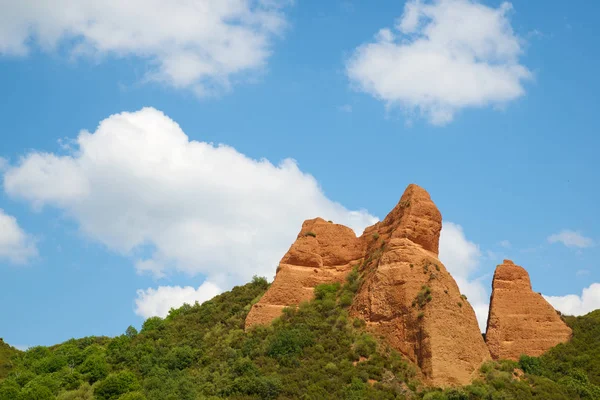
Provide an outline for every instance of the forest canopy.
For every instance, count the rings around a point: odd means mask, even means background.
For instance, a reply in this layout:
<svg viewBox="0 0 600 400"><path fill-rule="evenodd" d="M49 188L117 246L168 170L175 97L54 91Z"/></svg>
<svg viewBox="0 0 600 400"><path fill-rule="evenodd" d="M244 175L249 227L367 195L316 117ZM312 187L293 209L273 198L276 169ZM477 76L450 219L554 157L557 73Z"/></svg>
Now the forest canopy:
<svg viewBox="0 0 600 400"><path fill-rule="evenodd" d="M37 346L21 353L0 341L0 400L93 399L105 400L254 399L588 399L600 399L600 310L581 317L563 317L574 332L573 340L552 349L541 357L523 357L517 362L510 361L488 362L481 367L480 377L469 386L444 390L426 387L421 384L418 370L401 355L367 332L362 320L350 318L347 308L360 283L360 276L354 270L344 284L321 285L316 288L314 300L284 310L283 315L270 326L244 331L245 318L252 305L258 301L269 285L265 279L256 277L248 284L236 287L202 304L187 305L171 310L166 318L153 317L146 320L139 331L129 326L122 335L115 337L90 337L75 339L50 347Z"/></svg>

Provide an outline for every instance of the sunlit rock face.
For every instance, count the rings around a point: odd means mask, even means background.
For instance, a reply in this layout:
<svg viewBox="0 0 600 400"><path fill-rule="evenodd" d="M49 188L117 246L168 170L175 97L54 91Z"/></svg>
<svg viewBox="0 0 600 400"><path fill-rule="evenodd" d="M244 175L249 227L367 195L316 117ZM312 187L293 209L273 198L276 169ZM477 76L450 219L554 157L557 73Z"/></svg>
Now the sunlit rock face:
<svg viewBox="0 0 600 400"><path fill-rule="evenodd" d="M426 191L417 185L412 184L407 187L399 202L384 220L366 229L362 236L357 238L351 229L319 219L305 221L295 242L280 262L274 282L264 296L252 308L246 320L246 329L259 324L267 324L280 315L283 308L312 298L314 286L323 283L342 282L353 266L360 266L362 284L350 309L352 315L366 321L368 330L388 343L418 365L423 379L430 384L445 386L466 384L472 380L482 362L490 359L490 355L479 330L474 311L466 299L462 297L457 284L438 258L439 238L442 225L441 214Z"/></svg>
<svg viewBox="0 0 600 400"><path fill-rule="evenodd" d="M352 269L352 265L360 263L364 253L363 241L356 236L353 230L345 226L326 221L320 218L304 221L296 240L282 259L278 267L275 279L271 286L258 303L254 304L246 320L246 330L257 324L268 324L274 319L281 315L282 309L287 306L298 304L302 301L312 299L314 286L325 283L343 282L348 272Z"/></svg>
<svg viewBox="0 0 600 400"><path fill-rule="evenodd" d="M439 239L442 225L442 216L426 191L416 185L409 185L396 207L380 222L366 230L364 236L368 245L366 255L367 259L363 271L363 283L351 308L351 313L365 320L368 328L377 336L383 336L387 342L419 366L424 382L441 386L463 385L470 382L483 362L491 358L481 335L473 308L461 294L455 281L438 258ZM369 241L373 236L379 239Z"/></svg>
<svg viewBox="0 0 600 400"><path fill-rule="evenodd" d="M531 356L538 356L560 343L568 341L572 334L571 329L565 324L552 306L544 299L542 295L533 291L529 275L525 269L508 260L504 260L503 264L497 266L493 280L489 314L486 335L486 341L493 359L509 359L516 360L523 354Z"/></svg>

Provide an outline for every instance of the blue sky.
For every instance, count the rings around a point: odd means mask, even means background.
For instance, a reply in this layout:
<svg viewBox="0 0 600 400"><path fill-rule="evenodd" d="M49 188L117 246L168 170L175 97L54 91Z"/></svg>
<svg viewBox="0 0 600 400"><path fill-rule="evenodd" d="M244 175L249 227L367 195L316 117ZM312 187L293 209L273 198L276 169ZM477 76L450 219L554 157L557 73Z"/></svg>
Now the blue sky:
<svg viewBox="0 0 600 400"><path fill-rule="evenodd" d="M257 274L273 277L277 263L297 234L303 219L321 216L361 229L387 214L410 182L425 186L444 215L441 257L477 310L481 323L489 297L491 276L496 265L508 257L529 270L535 290L544 293L559 310L577 315L600 307L600 242L598 106L600 55L595 17L600 7L592 1L571 8L558 1L544 2L544 13L532 2L446 0L417 2L382 1L375 7L368 1L223 2L198 0L190 10L185 4L155 1L155 7L121 9L118 2L79 2L64 0L65 8L32 1L0 6L1 186L0 201L0 337L17 346L47 345L86 335L116 335L150 315L163 315L169 306L208 298ZM80 13L65 13L72 6Z"/></svg>

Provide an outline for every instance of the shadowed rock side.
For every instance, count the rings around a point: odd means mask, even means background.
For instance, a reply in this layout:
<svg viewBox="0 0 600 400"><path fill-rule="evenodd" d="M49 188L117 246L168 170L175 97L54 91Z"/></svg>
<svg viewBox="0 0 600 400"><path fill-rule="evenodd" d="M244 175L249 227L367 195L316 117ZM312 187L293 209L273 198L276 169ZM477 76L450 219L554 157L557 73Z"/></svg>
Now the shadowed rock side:
<svg viewBox="0 0 600 400"><path fill-rule="evenodd" d="M369 330L380 336L420 367L423 376L428 383L443 386L468 384L482 363L491 358L479 329L474 311L466 299L462 298L457 284L437 257L442 218L440 213L425 190L415 185L409 185L399 203L385 219L365 231L364 238L368 242L367 257L363 266L363 283L351 308L351 314L365 320Z"/></svg>
<svg viewBox="0 0 600 400"><path fill-rule="evenodd" d="M531 356L538 356L558 344L568 341L572 335L572 331L561 319L553 307L540 294L533 292L527 271L509 260L504 260L503 264L497 266L493 279L491 300L487 326L486 341L493 359L509 359L516 360L523 354Z"/></svg>
<svg viewBox="0 0 600 400"><path fill-rule="evenodd" d="M315 286L324 283L342 282L354 264L359 263L364 253L364 247L361 240L357 238L353 230L345 226L328 222L320 218L304 221L301 231L294 243L282 259L278 267L275 280L260 301L253 306L246 319L246 329L258 324L267 324L281 315L282 309L287 306L298 304L302 301L309 300L313 297L313 290Z"/></svg>

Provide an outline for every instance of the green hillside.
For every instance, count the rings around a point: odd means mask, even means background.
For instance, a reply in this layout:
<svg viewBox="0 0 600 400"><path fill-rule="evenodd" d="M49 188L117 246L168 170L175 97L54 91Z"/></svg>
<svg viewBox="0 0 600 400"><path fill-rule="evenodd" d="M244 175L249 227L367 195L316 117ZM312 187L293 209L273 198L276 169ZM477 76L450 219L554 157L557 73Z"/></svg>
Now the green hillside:
<svg viewBox="0 0 600 400"><path fill-rule="evenodd" d="M7 344L0 338L0 381L8 376L9 373L13 364L13 360L20 352Z"/></svg>
<svg viewBox="0 0 600 400"><path fill-rule="evenodd" d="M70 341L51 347L36 347L16 356L12 368L5 379L0 374L0 400L90 399L153 400L218 399L518 399L600 399L600 345L600 310L578 318L565 318L574 331L574 338L570 343L558 346L540 358L523 357L519 363L506 361L489 363L481 368L481 378L469 386L445 391L422 387L417 371L397 353L364 332L361 321L349 318L347 308L359 283L358 274L353 272L345 285L322 285L315 289L316 299L293 309L286 309L283 316L270 327L260 327L248 333L243 332L244 320L252 304L258 300L268 287L267 281L259 277L244 286L237 287L201 305L185 306L171 312L166 319L149 318L139 332L130 326L123 335L114 338L90 337ZM16 352L5 345L0 348L0 361Z"/></svg>

